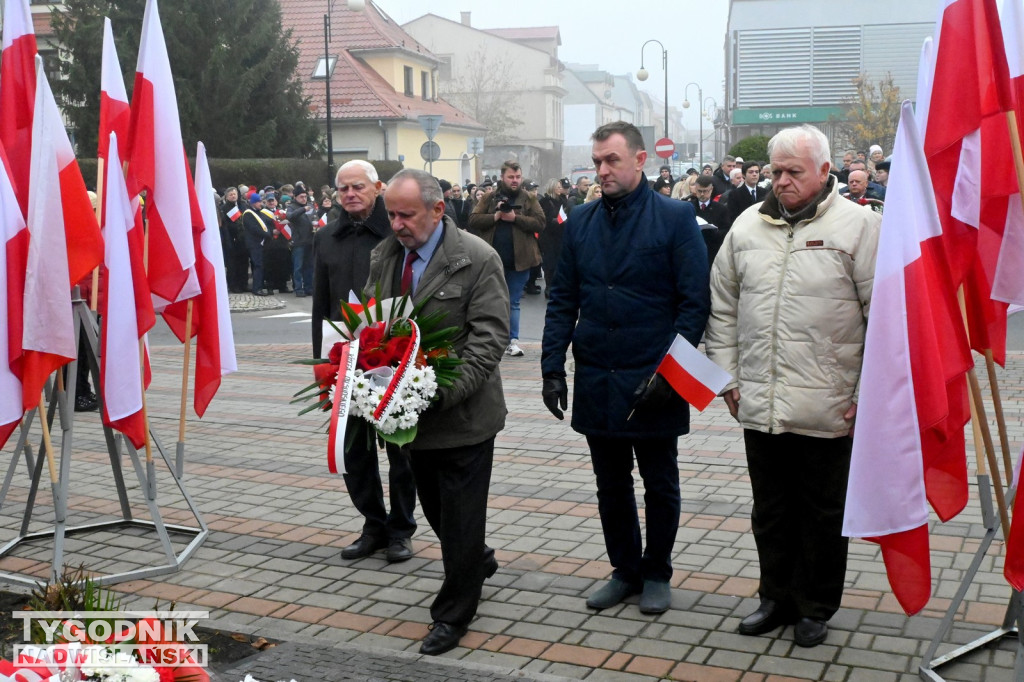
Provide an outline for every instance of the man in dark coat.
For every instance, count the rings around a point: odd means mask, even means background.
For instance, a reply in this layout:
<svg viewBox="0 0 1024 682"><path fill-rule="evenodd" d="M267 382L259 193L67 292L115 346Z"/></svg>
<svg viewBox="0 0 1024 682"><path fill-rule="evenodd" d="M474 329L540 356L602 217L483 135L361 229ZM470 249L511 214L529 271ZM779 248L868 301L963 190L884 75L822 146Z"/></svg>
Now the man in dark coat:
<svg viewBox="0 0 1024 682"><path fill-rule="evenodd" d="M647 155L640 132L634 125L620 121L601 126L593 135L593 157L604 198L576 208L566 223L560 259L547 310L542 349L543 396L546 407L560 420L567 401L566 353L571 342L576 365L572 428L587 437L597 483L599 511L609 558L614 569L611 580L588 598L587 605L595 609L608 608L641 591L640 608L643 613L661 613L670 607L671 554L678 527L680 508L677 437L689 431L688 405L654 372L678 333L696 347L704 330L710 309L707 254L691 205L653 193L642 171ZM647 543L643 548L632 477L634 455L645 487Z"/></svg>
<svg viewBox="0 0 1024 682"><path fill-rule="evenodd" d="M245 202L241 199L237 188L232 186L225 189L223 201L220 207L220 213L222 244L227 283L230 293L241 293L246 290L248 282L248 252L245 244L242 219L242 214L246 207Z"/></svg>
<svg viewBox="0 0 1024 682"><path fill-rule="evenodd" d="M730 173L736 165L735 157L731 155L724 156L718 169L716 169L712 175L714 186L712 198L716 197L732 189L733 186L730 180Z"/></svg>
<svg viewBox="0 0 1024 682"><path fill-rule="evenodd" d="M293 198L287 209L286 217L292 229L292 270L293 288L297 298L313 294L312 266L313 228L316 214L315 207L308 196L308 190L302 182L296 182L293 191Z"/></svg>
<svg viewBox="0 0 1024 682"><path fill-rule="evenodd" d="M315 234L312 321L313 357L322 357L322 331L324 319L340 320L340 301L348 301L352 291L357 294L363 290L370 272L370 252L391 232L386 209L380 193L382 185L372 164L355 159L341 166L336 175L337 197L342 209L338 220L329 223ZM417 526L413 516L415 505L415 486L408 456L398 446L388 443L390 514L385 507L375 442L368 434L369 425L365 420L350 418L348 428L357 430L352 446L344 454L345 482L354 506L365 518L361 536L341 552L344 560L360 559L385 548L388 562L405 561L413 556L411 538Z"/></svg>
<svg viewBox="0 0 1024 682"><path fill-rule="evenodd" d="M670 166L664 165L659 168L659 177L654 181L653 190L656 192L661 192L663 188L667 188L671 191L672 188L676 181L672 176Z"/></svg>
<svg viewBox="0 0 1024 682"><path fill-rule="evenodd" d="M706 222L700 225L701 233L708 251L708 262L712 265L731 224L727 208L719 202L712 201L713 185L710 175L702 175L697 178L694 194L685 199L694 206L697 218L701 219Z"/></svg>
<svg viewBox="0 0 1024 682"><path fill-rule="evenodd" d="M262 296L270 295L264 285L264 243L270 240L274 227L273 220L262 213L263 205L261 195L257 190L249 194L249 208L244 211L242 220L243 224L245 246L248 252L252 270L252 291L255 295Z"/></svg>
<svg viewBox="0 0 1024 682"><path fill-rule="evenodd" d="M538 200L546 216L546 226L539 239L545 283L545 297L550 297L551 285L555 278L557 263L560 256L564 223L573 207L567 196L570 186L569 180L564 179L558 180L553 180L549 183L548 192Z"/></svg>
<svg viewBox="0 0 1024 682"><path fill-rule="evenodd" d="M764 200L768 189L759 185L761 164L753 161L747 161L741 166L743 183L729 192L727 205L728 213L728 222L724 227L729 228L739 215L749 207Z"/></svg>

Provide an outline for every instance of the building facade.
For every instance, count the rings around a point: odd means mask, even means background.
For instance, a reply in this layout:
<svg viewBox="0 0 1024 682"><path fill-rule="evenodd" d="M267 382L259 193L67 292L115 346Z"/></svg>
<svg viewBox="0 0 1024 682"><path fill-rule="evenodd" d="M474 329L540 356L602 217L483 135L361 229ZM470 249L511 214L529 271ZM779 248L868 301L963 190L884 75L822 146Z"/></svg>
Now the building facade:
<svg viewBox="0 0 1024 682"><path fill-rule="evenodd" d="M438 80L441 94L487 128L482 158L482 173L489 175L497 174L503 161L513 159L519 162L526 177L542 182L561 173L564 135L563 120L563 98L567 94L563 82L563 66L558 58L560 35L557 27L477 29L472 26L470 12L463 12L459 23L429 13L405 24L401 27L439 59Z"/></svg>
<svg viewBox="0 0 1024 682"><path fill-rule="evenodd" d="M283 29L290 30L299 54L297 70L303 84L303 93L309 100L311 113L328 139L328 109L330 113L330 137L335 167L351 159L398 160L406 167L429 170L437 177L457 181L477 174L479 160L473 152L474 142L484 136L484 126L440 97L437 88L437 71L440 60L370 1L362 11L349 10L344 2L334 3L328 18L328 4L318 0L280 0ZM441 117L433 141L439 150L431 164L423 157L429 139L421 122L423 116ZM328 108L328 81L331 94Z"/></svg>
<svg viewBox="0 0 1024 682"><path fill-rule="evenodd" d="M806 0L731 0L725 47L726 77L725 111L727 147L751 135L771 135L786 126L808 122L822 128L831 139L835 138L835 123L843 119L843 106L856 95L855 79L863 75L874 83L890 73L903 98L916 102L917 72L923 41L933 33L939 9L934 0L905 0L896 4L887 0L861 0L853 5Z"/></svg>

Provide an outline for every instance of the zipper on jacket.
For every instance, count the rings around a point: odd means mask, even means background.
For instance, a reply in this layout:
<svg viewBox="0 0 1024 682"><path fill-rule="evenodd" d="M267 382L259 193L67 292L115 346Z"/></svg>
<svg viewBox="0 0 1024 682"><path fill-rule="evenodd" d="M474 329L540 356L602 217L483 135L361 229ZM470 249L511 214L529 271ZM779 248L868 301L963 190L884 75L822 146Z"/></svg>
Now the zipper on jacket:
<svg viewBox="0 0 1024 682"><path fill-rule="evenodd" d="M793 226L787 224L785 229L787 230L787 242L778 285L773 313L772 326L771 365L771 378L768 408L768 434L774 433L774 401L777 376L778 341L778 321L781 304L781 295L786 277L788 266L788 260L792 251L794 232Z"/></svg>

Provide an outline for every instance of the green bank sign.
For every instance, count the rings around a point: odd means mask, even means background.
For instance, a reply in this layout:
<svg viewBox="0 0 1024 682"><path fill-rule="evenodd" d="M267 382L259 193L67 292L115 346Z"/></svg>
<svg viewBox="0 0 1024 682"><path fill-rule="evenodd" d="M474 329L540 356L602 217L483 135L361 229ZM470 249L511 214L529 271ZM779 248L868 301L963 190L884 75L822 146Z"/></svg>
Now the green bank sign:
<svg viewBox="0 0 1024 682"><path fill-rule="evenodd" d="M842 107L804 107L800 108L788 107L786 108L756 109L738 109L733 112L732 125L778 124L814 122L825 122L831 118L842 119Z"/></svg>

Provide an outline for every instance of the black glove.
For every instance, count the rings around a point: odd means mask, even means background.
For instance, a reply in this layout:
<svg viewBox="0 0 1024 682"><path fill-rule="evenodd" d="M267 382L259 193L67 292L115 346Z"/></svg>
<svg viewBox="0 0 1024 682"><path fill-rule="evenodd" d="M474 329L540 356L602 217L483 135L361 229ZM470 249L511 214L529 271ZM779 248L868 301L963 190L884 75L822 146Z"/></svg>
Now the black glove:
<svg viewBox="0 0 1024 682"><path fill-rule="evenodd" d="M563 410L567 409L567 397L568 393L566 380L564 375L548 374L543 377L542 397L545 405L554 416L560 420L564 419Z"/></svg>
<svg viewBox="0 0 1024 682"><path fill-rule="evenodd" d="M641 382L634 392L630 412L630 417L635 412L648 406L654 406L662 404L670 398L675 393L670 384L658 372Z"/></svg>

